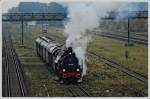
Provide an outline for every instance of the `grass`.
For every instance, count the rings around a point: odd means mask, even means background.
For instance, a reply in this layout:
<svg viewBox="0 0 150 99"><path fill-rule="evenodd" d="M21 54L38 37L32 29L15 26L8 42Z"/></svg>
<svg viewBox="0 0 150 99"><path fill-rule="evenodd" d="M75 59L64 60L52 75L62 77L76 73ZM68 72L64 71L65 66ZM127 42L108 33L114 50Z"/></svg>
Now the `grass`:
<svg viewBox="0 0 150 99"><path fill-rule="evenodd" d="M94 52L99 55L103 54L102 55L104 56L112 59L127 67L145 75L147 75L148 71L147 72L148 68L148 51L147 47L144 46L139 44L134 44L134 46L125 46L126 42L112 39L111 38L101 37L95 37L97 36L93 37L94 38L90 43L88 47L88 50ZM125 56L125 51L128 51L128 55L129 57L127 60Z"/></svg>
<svg viewBox="0 0 150 99"><path fill-rule="evenodd" d="M39 57L37 57L35 50L35 40L39 35L43 35L41 33L41 28L39 27L38 26L29 31L28 35L25 34L26 39L25 40L25 47L20 47L20 32L16 30L17 26L13 25L12 32L13 30L12 36L14 44L14 48L15 47L19 57L24 66L23 68L26 78L26 83L27 81L29 95L27 96L59 96L61 97L66 96L70 96L70 95L66 89L66 86L70 86L68 85L62 85L57 82L54 80L54 76L50 71L48 68ZM126 89L123 85L143 92L147 94L148 89L146 85L137 80L114 68L109 67L105 65L104 64L101 60L90 57L89 58L88 56L86 61L88 69L87 74L84 78L83 83L79 84L81 86L87 90L92 96L138 96L138 94L133 92L134 91L130 90ZM116 61L121 63L128 67L145 74L147 73L147 48L141 45L136 45L132 47L125 47L124 45L126 42L111 39L102 37L93 37L93 40L89 43L88 48L89 51L93 51L100 55L102 54L107 57L112 58ZM65 39L64 38L62 34L64 29L50 27L49 30L49 35L53 35L59 38ZM129 51L129 58L127 61L124 57L124 53L125 49ZM139 66L142 65L143 67Z"/></svg>
<svg viewBox="0 0 150 99"><path fill-rule="evenodd" d="M135 88L139 90L143 90L146 94L147 92L147 86L139 81L125 74L120 71L118 71L118 70L107 66L102 64L97 65L97 63L100 61L95 59L94 59L87 61L88 67L88 75L87 73L88 77L85 79L90 79L89 83L88 81L83 82L84 84L82 85L85 85L85 83L88 83L88 86L90 83L90 87L96 88L91 90L91 91L95 91L98 87L97 86L98 84L100 88L99 89L100 93L103 90L102 94L105 96L109 96L107 93L108 89L109 89L110 93L109 91L110 96L129 96L134 96L133 93L130 93L131 91L127 89L125 90L124 90L122 85L133 88L135 89ZM120 92L115 92L118 91ZM123 94L125 93L126 95ZM114 95L117 94L119 95Z"/></svg>

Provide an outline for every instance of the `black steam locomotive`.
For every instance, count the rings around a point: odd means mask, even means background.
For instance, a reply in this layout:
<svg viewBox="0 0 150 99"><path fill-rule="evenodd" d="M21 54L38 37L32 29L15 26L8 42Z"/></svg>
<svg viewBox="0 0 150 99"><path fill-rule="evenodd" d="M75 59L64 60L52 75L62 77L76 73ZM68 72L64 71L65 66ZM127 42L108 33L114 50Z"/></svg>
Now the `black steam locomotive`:
<svg viewBox="0 0 150 99"><path fill-rule="evenodd" d="M79 62L76 56L71 47L67 48L66 47L47 37L40 37L36 39L36 48L37 54L41 57L44 62L45 62L50 66L52 66L52 68L55 72L56 75L59 79L60 80L64 82L64 81L69 80L74 80L78 82L82 81L82 66L79 65Z"/></svg>

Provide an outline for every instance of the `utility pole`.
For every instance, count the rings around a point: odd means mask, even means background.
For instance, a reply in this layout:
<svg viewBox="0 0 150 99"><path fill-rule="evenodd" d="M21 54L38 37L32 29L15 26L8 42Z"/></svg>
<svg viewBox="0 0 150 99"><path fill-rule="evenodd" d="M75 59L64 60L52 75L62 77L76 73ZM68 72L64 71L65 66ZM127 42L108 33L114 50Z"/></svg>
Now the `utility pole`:
<svg viewBox="0 0 150 99"><path fill-rule="evenodd" d="M22 14L21 26L22 31L21 36L21 44L23 47L24 43L24 32L23 34L24 30L24 25L23 20L23 16Z"/></svg>
<svg viewBox="0 0 150 99"><path fill-rule="evenodd" d="M128 46L130 43L130 18L128 16Z"/></svg>

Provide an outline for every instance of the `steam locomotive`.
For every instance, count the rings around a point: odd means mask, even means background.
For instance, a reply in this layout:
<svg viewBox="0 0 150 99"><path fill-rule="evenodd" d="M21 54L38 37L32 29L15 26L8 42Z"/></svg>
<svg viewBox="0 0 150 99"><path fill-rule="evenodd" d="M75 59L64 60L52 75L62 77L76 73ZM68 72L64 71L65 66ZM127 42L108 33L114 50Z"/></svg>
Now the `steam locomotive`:
<svg viewBox="0 0 150 99"><path fill-rule="evenodd" d="M79 65L79 61L72 49L71 47L66 48L66 47L58 43L54 40L50 38L44 36L42 37L38 37L36 40L36 49L37 55L39 55L45 63L46 63L50 66L51 66L56 75L59 80L63 82L69 80L73 80L79 82L83 81L82 80L82 66Z"/></svg>

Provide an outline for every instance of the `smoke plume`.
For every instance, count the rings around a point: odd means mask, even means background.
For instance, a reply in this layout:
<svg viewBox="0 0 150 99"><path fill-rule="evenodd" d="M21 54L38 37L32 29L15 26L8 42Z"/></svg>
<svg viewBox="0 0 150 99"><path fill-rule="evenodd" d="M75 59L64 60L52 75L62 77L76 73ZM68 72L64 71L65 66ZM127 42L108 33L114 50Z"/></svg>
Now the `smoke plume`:
<svg viewBox="0 0 150 99"><path fill-rule="evenodd" d="M83 66L83 76L87 74L86 73L87 68L85 62L85 57L87 45L90 39L90 37L87 33L86 35L86 29L91 30L96 27L98 27L100 22L100 18L106 16L108 11L111 10L116 7L116 3L114 4L108 3L110 2L105 3L99 2L74 2L70 3L67 3L68 11L69 15L68 13L69 22L65 25L65 36L67 36L66 45L66 47L72 47L76 55L79 60L79 65L82 66Z"/></svg>

